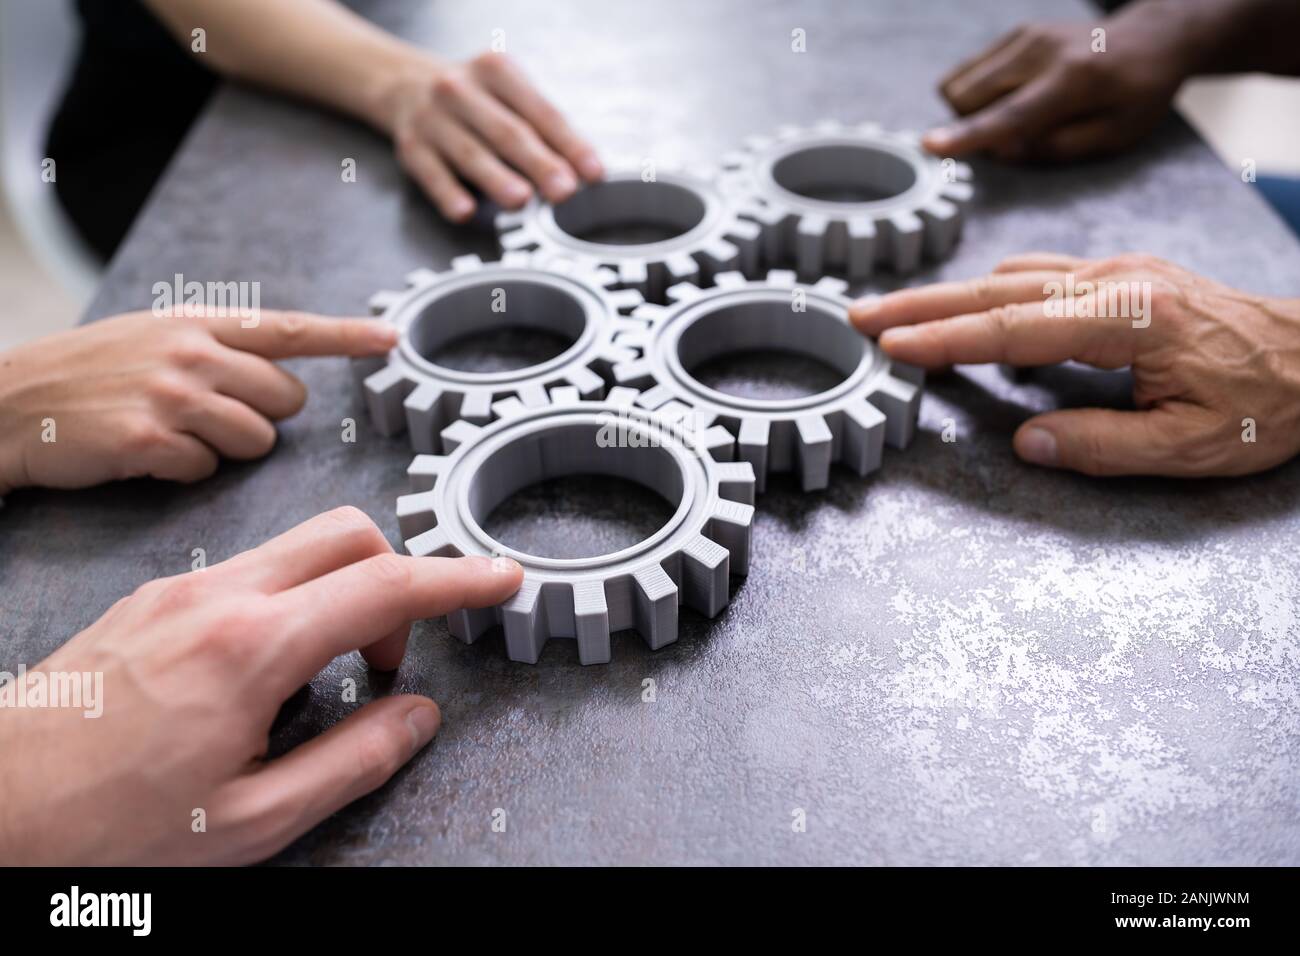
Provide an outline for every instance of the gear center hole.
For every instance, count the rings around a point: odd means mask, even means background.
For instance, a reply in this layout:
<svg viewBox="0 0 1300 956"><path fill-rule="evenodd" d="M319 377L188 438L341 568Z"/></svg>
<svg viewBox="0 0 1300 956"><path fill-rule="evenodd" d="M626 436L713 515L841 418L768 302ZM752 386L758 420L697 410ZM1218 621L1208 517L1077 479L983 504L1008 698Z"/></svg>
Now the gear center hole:
<svg viewBox="0 0 1300 956"><path fill-rule="evenodd" d="M716 391L746 399L781 400L803 398L831 390L855 372L862 359L866 341L836 315L809 300L806 312L793 312L790 300L760 301L727 306L699 316L678 338L678 356L683 368L700 383Z"/></svg>
<svg viewBox="0 0 1300 956"><path fill-rule="evenodd" d="M694 192L676 184L661 181L647 182L637 179L600 182L586 186L566 201L554 207L554 219L557 226L568 235L587 242L612 245L631 245L648 244L675 238L689 232L702 222L706 213L705 201Z"/></svg>
<svg viewBox="0 0 1300 956"><path fill-rule="evenodd" d="M408 334L412 347L423 359L444 368L473 373L506 372L541 364L567 351L584 333L589 319L582 302L563 289L539 282L500 279L480 282L450 292L429 303L411 323Z"/></svg>
<svg viewBox="0 0 1300 956"><path fill-rule="evenodd" d="M822 201L856 203L877 201L901 195L916 183L916 175L911 165L893 153L861 145L820 145L794 151L777 161L772 168L772 177L779 186L802 197Z"/></svg>
<svg viewBox="0 0 1300 956"><path fill-rule="evenodd" d="M500 448L484 462L468 499L472 515L487 534L512 549L538 557L556 559L584 559L615 553L652 537L670 522L682 497L683 477L675 457L662 447L609 447L608 432L603 440L599 425L576 424L543 431Z"/></svg>

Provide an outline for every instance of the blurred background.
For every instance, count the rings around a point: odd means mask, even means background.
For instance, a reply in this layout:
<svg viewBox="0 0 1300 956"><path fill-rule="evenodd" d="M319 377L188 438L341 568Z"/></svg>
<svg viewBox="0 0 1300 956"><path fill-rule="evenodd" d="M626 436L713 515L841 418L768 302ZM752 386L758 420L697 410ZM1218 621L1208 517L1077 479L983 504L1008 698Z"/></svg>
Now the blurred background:
<svg viewBox="0 0 1300 956"><path fill-rule="evenodd" d="M0 0L0 187L0 350L75 324L90 299L103 266L73 230L55 196L54 186L42 178L47 128L62 93L80 36L72 0ZM1179 93L1177 107L1230 168L1240 172L1243 159L1254 160L1260 187L1272 200L1288 195L1293 208L1300 203L1300 80L1258 76L1193 79Z"/></svg>

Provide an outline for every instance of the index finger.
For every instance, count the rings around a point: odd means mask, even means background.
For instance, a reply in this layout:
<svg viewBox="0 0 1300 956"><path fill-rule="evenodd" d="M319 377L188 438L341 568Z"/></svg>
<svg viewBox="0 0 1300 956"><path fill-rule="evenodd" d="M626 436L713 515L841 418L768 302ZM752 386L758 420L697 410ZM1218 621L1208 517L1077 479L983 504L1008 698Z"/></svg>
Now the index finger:
<svg viewBox="0 0 1300 956"><path fill-rule="evenodd" d="M1116 319L1049 316L1042 302L999 306L983 312L886 330L879 339L881 348L894 359L930 368L959 364L1004 363L1025 366L1048 365L1073 358L1101 368L1119 368L1132 363L1134 352L1133 327L1129 319Z"/></svg>
<svg viewBox="0 0 1300 956"><path fill-rule="evenodd" d="M290 622L284 637L289 658L276 680L283 680L289 690L301 685L337 656L358 649L368 649L367 657L387 658L393 656L377 645L415 620L438 617L459 609L489 607L508 599L522 583L522 568L509 558L467 557L463 558L411 557L389 553L372 556L277 594L271 599L278 609L277 619Z"/></svg>
<svg viewBox="0 0 1300 956"><path fill-rule="evenodd" d="M203 319L210 333L222 344L271 359L305 356L366 356L382 354L396 345L398 333L392 325L381 319L338 318L294 311L256 310L251 316L227 315L210 315Z"/></svg>
<svg viewBox="0 0 1300 956"><path fill-rule="evenodd" d="M1064 101L1067 91L1051 73L1040 76L990 105L966 118L926 134L926 146L930 151L947 156L958 156L982 150L1023 144L1054 122L1071 118L1069 107Z"/></svg>
<svg viewBox="0 0 1300 956"><path fill-rule="evenodd" d="M959 315L987 310L1001 305L1044 300L1048 295L1047 283L1061 281L1062 275L1048 270L986 275L968 280L936 283L922 287L899 290L879 297L859 299L850 306L850 318L859 331L874 336L893 326L916 324Z"/></svg>

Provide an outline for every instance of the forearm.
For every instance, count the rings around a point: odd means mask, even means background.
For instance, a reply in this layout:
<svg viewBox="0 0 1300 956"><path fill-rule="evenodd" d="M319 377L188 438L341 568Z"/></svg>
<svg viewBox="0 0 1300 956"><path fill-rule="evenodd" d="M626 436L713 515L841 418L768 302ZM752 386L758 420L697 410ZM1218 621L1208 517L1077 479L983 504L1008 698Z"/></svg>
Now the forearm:
<svg viewBox="0 0 1300 956"><path fill-rule="evenodd" d="M1300 33L1300 4L1294 0L1139 0L1115 13L1113 20L1158 13L1178 35L1185 75L1248 72L1300 75L1300 48L1294 40Z"/></svg>
<svg viewBox="0 0 1300 956"><path fill-rule="evenodd" d="M390 132L392 92L405 81L427 75L437 63L429 54L387 33L332 0L145 0L148 6L187 50L192 50L192 31L200 28L205 31L205 52L193 52L197 58L223 75L312 100L362 120L383 131Z"/></svg>

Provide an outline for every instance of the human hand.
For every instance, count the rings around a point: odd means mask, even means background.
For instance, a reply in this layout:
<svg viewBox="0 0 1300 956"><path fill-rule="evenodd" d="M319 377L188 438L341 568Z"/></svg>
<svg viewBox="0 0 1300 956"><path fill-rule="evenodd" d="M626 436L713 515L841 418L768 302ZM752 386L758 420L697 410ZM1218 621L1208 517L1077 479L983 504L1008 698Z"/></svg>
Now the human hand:
<svg viewBox="0 0 1300 956"><path fill-rule="evenodd" d="M1053 254L1028 254L1003 261L992 276L905 290L853 304L850 317L864 334L878 335L881 348L896 359L932 368L954 364L998 362L1033 366L1073 359L1108 370L1132 366L1135 411L1088 409L1054 411L1033 417L1016 431L1013 447L1025 461L1097 475L1144 474L1179 476L1241 475L1272 468L1300 452L1300 299L1281 299L1243 293L1145 254L1094 261ZM1129 310L1111 307L1124 302L1121 292L1129 296ZM1045 302L1063 288L1050 312Z"/></svg>
<svg viewBox="0 0 1300 956"><path fill-rule="evenodd" d="M1035 23L1016 29L979 55L957 67L942 80L939 90L962 119L927 133L922 142L934 154L955 157L984 150L1003 160L1071 161L1120 151L1136 143L1163 117L1183 80L1193 72L1196 20L1184 10L1149 1L1136 3L1097 23ZM1094 30L1104 30L1104 51L1098 49Z"/></svg>
<svg viewBox="0 0 1300 956"><path fill-rule="evenodd" d="M461 223L472 216L476 203L458 177L480 188L488 197L507 209L520 207L533 195L532 183L550 202L560 202L575 193L581 179L593 183L605 173L593 148L572 130L564 118L532 85L520 69L506 55L488 51L463 64L428 61L422 68L405 71L384 98L378 125L391 135L400 161L449 220Z"/></svg>
<svg viewBox="0 0 1300 956"><path fill-rule="evenodd" d="M421 695L399 695L370 702L314 739L273 760L265 760L270 728L282 703L337 656L358 648L375 669L394 670L403 658L412 620L498 604L517 590L523 572L506 558L417 558L395 555L374 523L355 508L342 508L316 517L252 550L206 569L147 583L27 674L103 675L95 719L73 708L0 707L0 860L11 865L243 864L267 858L331 814L381 785L431 739L441 723L437 705Z"/></svg>
<svg viewBox="0 0 1300 956"><path fill-rule="evenodd" d="M245 328L239 317L157 317L147 311L127 314L43 338L0 354L0 494L27 485L78 489L111 480L142 476L189 482L209 476L217 468L218 455L247 460L268 454L277 439L273 422L296 414L307 399L305 385L271 361L289 356L382 354L395 344L396 332L386 323L261 310L257 326Z"/></svg>

